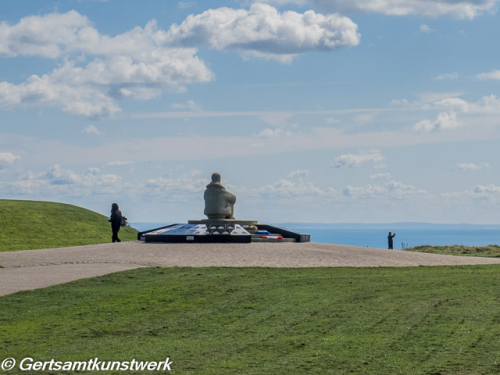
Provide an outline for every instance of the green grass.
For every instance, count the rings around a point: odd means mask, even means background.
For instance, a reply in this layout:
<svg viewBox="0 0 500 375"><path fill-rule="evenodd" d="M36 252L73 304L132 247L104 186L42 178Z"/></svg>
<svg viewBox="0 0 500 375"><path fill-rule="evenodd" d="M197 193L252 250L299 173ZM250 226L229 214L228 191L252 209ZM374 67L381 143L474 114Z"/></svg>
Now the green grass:
<svg viewBox="0 0 500 375"><path fill-rule="evenodd" d="M39 290L22 292L0 298L0 354L19 360L27 356L42 360L86 360L97 357L101 360L162 360L168 356L172 361L173 374L472 374L495 374L500 372L500 266L459 267L271 269L267 268L153 268L130 271L83 280Z"/></svg>
<svg viewBox="0 0 500 375"><path fill-rule="evenodd" d="M473 247L466 246L460 245L438 246L423 245L404 249L407 251L414 251L419 252L440 254L453 255L469 256L490 257L500 257L500 245L491 245L480 247L473 246Z"/></svg>
<svg viewBox="0 0 500 375"><path fill-rule="evenodd" d="M76 246L111 242L111 228L105 216L83 208L66 204L50 202L7 200L0 200L0 251L7 251ZM126 241L137 239L137 230L126 226L119 231L120 239Z"/></svg>

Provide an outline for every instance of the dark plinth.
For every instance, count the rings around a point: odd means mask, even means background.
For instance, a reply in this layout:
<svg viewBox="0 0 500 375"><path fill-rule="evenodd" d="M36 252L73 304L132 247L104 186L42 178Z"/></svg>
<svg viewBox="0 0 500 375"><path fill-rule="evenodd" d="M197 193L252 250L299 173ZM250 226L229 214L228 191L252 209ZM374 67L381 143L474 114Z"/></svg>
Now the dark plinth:
<svg viewBox="0 0 500 375"><path fill-rule="evenodd" d="M180 243L248 243L252 242L252 237L256 237L253 231L247 232L240 228L240 234L232 232L232 235L220 234L215 234L209 227L209 220L200 221L192 220L188 224L174 224L138 233L138 239L147 242ZM265 242L310 242L310 234L291 231L287 229L265 224L257 224L257 221L243 220L220 220L214 221L210 221L212 225L223 225L227 226L232 224L241 226L258 225L259 230L266 230L275 235L280 235L288 241L273 240L275 239L265 240ZM194 227L199 225L200 223L203 230L187 229L185 232L177 233L172 232L168 233L167 229L171 230L178 226L185 227ZM258 238L259 243L265 239ZM243 230L244 234L241 234Z"/></svg>
<svg viewBox="0 0 500 375"><path fill-rule="evenodd" d="M176 235L172 235L166 236L158 235L154 236L150 235L145 235L145 242L148 243L158 242L163 243L251 243L251 235L240 235L236 236L226 235L218 235L206 236L198 235L194 236Z"/></svg>

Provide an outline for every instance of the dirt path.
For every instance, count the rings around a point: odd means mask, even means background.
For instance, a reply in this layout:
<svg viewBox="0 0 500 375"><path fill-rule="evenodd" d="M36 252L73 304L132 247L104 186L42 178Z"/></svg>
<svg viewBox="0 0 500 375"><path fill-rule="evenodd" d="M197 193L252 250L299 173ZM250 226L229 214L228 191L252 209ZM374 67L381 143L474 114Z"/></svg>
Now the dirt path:
<svg viewBox="0 0 500 375"><path fill-rule="evenodd" d="M340 245L324 244L319 243L277 244L256 243L250 244L152 244L136 241L131 242L52 249L32 250L0 253L0 265L5 266L0 271L0 295L12 294L18 291L41 288L74 280L142 267L161 266L169 267L178 266L207 267L213 266L236 267L391 267L488 264L500 264L500 259L471 257L462 257Z"/></svg>

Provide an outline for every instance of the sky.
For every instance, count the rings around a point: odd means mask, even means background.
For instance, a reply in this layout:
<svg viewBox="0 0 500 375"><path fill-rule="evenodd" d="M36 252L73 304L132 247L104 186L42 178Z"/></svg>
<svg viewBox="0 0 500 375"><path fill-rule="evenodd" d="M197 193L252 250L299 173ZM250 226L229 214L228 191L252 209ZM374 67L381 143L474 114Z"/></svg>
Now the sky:
<svg viewBox="0 0 500 375"><path fill-rule="evenodd" d="M203 218L203 193L213 171L221 173L223 186L236 195L235 218L263 222L381 223L404 222L500 224L500 19L497 0L229 0L225 1L155 0L6 0L0 2L0 198L55 201L74 204L108 215L112 203L116 201L130 222L180 222Z"/></svg>

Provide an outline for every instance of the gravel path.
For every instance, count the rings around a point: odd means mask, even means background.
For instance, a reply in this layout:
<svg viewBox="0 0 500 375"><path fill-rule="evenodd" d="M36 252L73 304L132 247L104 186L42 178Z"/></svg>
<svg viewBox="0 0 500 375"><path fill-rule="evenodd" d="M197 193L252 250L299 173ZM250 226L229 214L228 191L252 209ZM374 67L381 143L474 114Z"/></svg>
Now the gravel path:
<svg viewBox="0 0 500 375"><path fill-rule="evenodd" d="M393 267L455 265L500 264L500 259L472 257L463 257L350 246L315 243L286 243L218 244L159 244L134 241L128 242L53 249L32 250L0 253L0 265L5 266L0 271L0 295L12 294L18 291L41 288L74 280L142 267L162 266L167 267L181 266L202 267L220 266L229 267Z"/></svg>

